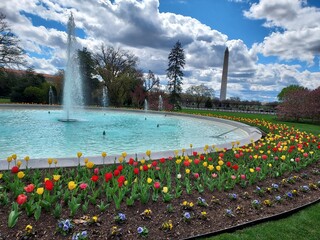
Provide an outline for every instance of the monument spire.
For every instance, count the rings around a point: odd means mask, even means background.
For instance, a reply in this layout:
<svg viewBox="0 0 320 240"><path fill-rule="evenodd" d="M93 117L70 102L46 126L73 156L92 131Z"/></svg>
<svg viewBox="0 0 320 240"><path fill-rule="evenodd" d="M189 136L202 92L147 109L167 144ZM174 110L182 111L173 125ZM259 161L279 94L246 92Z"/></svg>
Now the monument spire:
<svg viewBox="0 0 320 240"><path fill-rule="evenodd" d="M226 100L227 83L228 67L229 52L228 47L225 49L224 56L223 66L222 77L221 84L220 97L220 101Z"/></svg>

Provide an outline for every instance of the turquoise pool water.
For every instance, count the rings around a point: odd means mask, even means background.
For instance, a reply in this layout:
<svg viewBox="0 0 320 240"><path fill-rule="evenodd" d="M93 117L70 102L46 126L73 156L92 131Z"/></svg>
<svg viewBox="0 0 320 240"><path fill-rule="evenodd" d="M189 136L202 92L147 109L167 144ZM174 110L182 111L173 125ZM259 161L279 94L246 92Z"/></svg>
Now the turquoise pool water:
<svg viewBox="0 0 320 240"><path fill-rule="evenodd" d="M218 144L244 138L248 135L239 129L226 134L222 137L216 137L235 128L232 126L202 119L196 119L188 117L176 116L161 114L155 114L102 110L88 110L77 114L77 122L66 123L57 120L64 117L62 110L34 109L12 109L0 109L0 159L2 160L15 153L20 159L27 155L31 158L44 158L75 157L77 152L81 151L84 156L99 156L104 150L108 155L119 154L124 151L128 153L139 153L148 150L155 151L188 149L192 143L194 147L202 147L206 145Z"/></svg>

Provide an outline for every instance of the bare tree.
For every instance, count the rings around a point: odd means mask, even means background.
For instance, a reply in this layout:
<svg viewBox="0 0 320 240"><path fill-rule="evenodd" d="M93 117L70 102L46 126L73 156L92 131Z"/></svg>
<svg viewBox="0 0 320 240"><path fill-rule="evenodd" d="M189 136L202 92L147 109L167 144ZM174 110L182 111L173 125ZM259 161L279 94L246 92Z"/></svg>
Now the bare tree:
<svg viewBox="0 0 320 240"><path fill-rule="evenodd" d="M24 53L23 49L19 46L19 40L15 34L11 32L11 30L5 20L6 16L4 14L0 13L0 66L3 67L9 67L16 66L25 65L26 63L24 59Z"/></svg>
<svg viewBox="0 0 320 240"><path fill-rule="evenodd" d="M147 92L154 90L156 91L160 89L159 88L160 81L159 77L156 78L154 74L150 69L147 76L147 77L144 82L145 90Z"/></svg>
<svg viewBox="0 0 320 240"><path fill-rule="evenodd" d="M208 87L203 84L195 86L193 86L189 87L186 92L188 94L192 95L195 99L196 105L197 103L197 108L199 108L200 104L208 98L213 98L214 96L214 91L213 89Z"/></svg>
<svg viewBox="0 0 320 240"><path fill-rule="evenodd" d="M113 47L109 47L105 48L102 44L99 54L98 52L94 57L95 64L97 74L100 75L103 80L104 84L107 88L108 92L109 100L112 105L119 106L123 105L126 100L126 98L130 97L130 93L134 90L137 84L140 84L142 81L143 74L136 68L138 59L137 57L127 51L120 49L114 49Z"/></svg>

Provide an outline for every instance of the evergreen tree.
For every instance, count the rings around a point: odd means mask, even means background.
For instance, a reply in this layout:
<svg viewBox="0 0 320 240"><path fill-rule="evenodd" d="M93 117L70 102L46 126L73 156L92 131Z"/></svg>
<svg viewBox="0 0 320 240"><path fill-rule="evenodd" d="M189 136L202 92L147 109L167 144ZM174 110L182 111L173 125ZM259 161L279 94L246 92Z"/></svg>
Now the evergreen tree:
<svg viewBox="0 0 320 240"><path fill-rule="evenodd" d="M182 93L182 86L181 88L183 78L183 74L182 69L184 68L185 62L185 58L184 51L180 42L178 40L172 49L168 57L169 63L168 62L167 76L169 79L168 84L168 88L170 92L170 103L174 105L172 106L175 108L180 108L179 102L180 96L181 91Z"/></svg>

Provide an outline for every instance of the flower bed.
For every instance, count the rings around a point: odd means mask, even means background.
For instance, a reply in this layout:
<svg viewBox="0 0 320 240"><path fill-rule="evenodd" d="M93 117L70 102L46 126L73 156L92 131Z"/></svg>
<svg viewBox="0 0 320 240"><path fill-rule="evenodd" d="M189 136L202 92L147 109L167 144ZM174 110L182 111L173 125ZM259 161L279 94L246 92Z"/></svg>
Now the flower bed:
<svg viewBox="0 0 320 240"><path fill-rule="evenodd" d="M320 145L319 137L282 125L278 125L263 121L239 118L231 120L242 121L268 130L268 134L259 141L243 147L240 142L234 142L232 150L217 149L213 146L205 146L202 153L193 152L192 156L178 155L165 159L153 160L151 151L146 151L146 159L126 159L126 152L112 165L95 166L94 162L84 158L80 152L77 154L79 161L85 161L85 166L77 166L73 168L59 168L59 163L53 159L48 159L48 168L43 170L33 169L20 170L19 166L33 160L26 157L20 161L16 155L8 157L8 171L0 172L0 224L1 236L5 239L106 239L135 239L139 238L160 239L181 239L217 231L289 210L315 200L319 199L320 191L319 153ZM102 153L102 158L106 158L106 153Z"/></svg>

